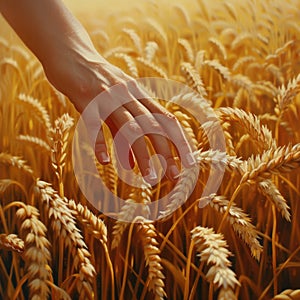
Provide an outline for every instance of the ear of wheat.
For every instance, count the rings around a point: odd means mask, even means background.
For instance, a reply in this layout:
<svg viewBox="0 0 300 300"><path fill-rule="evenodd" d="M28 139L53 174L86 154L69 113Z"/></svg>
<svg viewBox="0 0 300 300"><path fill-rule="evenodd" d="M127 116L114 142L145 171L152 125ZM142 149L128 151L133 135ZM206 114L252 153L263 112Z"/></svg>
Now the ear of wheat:
<svg viewBox="0 0 300 300"><path fill-rule="evenodd" d="M236 278L235 273L230 269L231 263L228 258L231 254L227 248L227 244L224 240L222 234L218 234L214 233L213 229L199 226L194 228L191 232L193 241L198 252L201 260L209 265L213 265L209 269L206 275L208 281L213 283L218 287L222 286L225 290L228 289L234 289L239 283Z"/></svg>
<svg viewBox="0 0 300 300"><path fill-rule="evenodd" d="M156 236L154 225L148 222L142 222L139 226L140 237L142 241L144 249L144 253L146 264L148 267L148 276L147 285L149 290L153 291L156 300L164 299L166 295L164 288L164 276L162 272L161 260L160 256L160 252L157 246L158 244L155 238Z"/></svg>
<svg viewBox="0 0 300 300"><path fill-rule="evenodd" d="M16 214L21 222L21 231L24 238L24 257L27 267L27 275L29 283L28 284L30 291L30 299L45 299L49 296L50 290L47 281L50 281L51 274L50 263L50 254L49 250L50 244L46 237L47 230L44 224L39 219L39 214L36 208L28 205L18 209Z"/></svg>
<svg viewBox="0 0 300 300"><path fill-rule="evenodd" d="M79 270L80 280L77 284L77 287L80 297L89 299L93 298L90 292L92 289L92 285L95 274L95 270L89 259L90 254L79 230L76 225L74 218L74 212L70 209L69 209L65 199L61 198L53 188L48 183L38 180L36 185L40 193L41 200L46 206L49 212L49 215L53 228L55 234L64 244L70 248L74 256L74 265Z"/></svg>
<svg viewBox="0 0 300 300"><path fill-rule="evenodd" d="M0 234L0 248L11 251L15 251L19 253L22 253L24 250L24 241L14 234Z"/></svg>

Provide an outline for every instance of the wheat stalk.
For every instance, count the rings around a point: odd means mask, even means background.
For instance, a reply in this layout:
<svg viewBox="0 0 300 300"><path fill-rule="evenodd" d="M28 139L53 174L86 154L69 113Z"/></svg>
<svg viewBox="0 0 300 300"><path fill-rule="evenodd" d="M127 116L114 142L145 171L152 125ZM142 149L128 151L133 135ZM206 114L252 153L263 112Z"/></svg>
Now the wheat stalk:
<svg viewBox="0 0 300 300"><path fill-rule="evenodd" d="M273 64L269 64L264 68L269 72L270 72L279 83L283 84L284 80L284 76L282 72L281 68Z"/></svg>

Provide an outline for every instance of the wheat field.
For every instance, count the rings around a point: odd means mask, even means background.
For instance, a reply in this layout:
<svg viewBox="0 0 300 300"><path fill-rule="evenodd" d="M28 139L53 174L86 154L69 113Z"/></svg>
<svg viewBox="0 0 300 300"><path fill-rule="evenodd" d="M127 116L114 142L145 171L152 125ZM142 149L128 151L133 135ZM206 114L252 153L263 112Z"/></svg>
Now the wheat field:
<svg viewBox="0 0 300 300"><path fill-rule="evenodd" d="M122 215L129 219L136 203L146 205L172 190L172 184L165 179L155 186L130 187L120 180L112 164L96 167L109 190L125 200L118 221L94 208L83 195L74 176L72 162L72 143L75 126L79 116L68 100L48 84L40 64L2 21L0 32L0 282L0 299L170 299L174 300L213 299L300 299L300 66L300 2L291 0L259 1L199 1L186 6L184 2L163 4L155 0L134 5L130 10L114 12L112 7L87 19L83 13L77 14L89 32L96 47L104 57L134 78L155 77L170 79L190 86L194 93L178 94L173 102L160 102L170 111L176 115L193 144L200 172L182 171L166 212L179 203L183 205L168 217L152 222L142 214L138 222L122 222ZM201 198L213 163L215 167L225 167L225 173L218 191L205 198ZM207 134L209 130L213 135L216 122L221 126L225 139L226 151L211 150ZM193 115L179 107L187 106L209 113L210 109L218 117L200 125ZM157 101L155 91L148 89L149 94ZM208 206L198 207L202 200L207 200ZM195 183L195 189L191 192L191 182Z"/></svg>

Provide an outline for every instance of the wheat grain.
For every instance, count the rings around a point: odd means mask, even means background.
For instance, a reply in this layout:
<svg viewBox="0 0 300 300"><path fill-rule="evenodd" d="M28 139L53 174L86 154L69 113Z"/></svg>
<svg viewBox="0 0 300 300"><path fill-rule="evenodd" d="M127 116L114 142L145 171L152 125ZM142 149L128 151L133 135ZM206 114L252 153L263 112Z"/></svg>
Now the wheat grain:
<svg viewBox="0 0 300 300"><path fill-rule="evenodd" d="M14 251L20 253L22 253L24 250L24 241L14 234L0 234L0 249L4 249L10 251Z"/></svg>
<svg viewBox="0 0 300 300"><path fill-rule="evenodd" d="M227 2L223 2L224 5L227 11L231 17L235 20L237 20L237 13L235 8L233 4L226 1Z"/></svg>
<svg viewBox="0 0 300 300"><path fill-rule="evenodd" d="M237 298L234 292L233 291L233 290L226 288L228 289L222 288L221 288L220 292L219 292L217 300L237 300Z"/></svg>
<svg viewBox="0 0 300 300"><path fill-rule="evenodd" d="M160 255L160 251L157 246L158 244L155 238L156 238L155 228L154 225L149 222L144 221L139 225L139 229L140 237L142 241L144 249L144 253L146 264L148 267L148 276L147 285L149 290L152 290L155 296L154 299L157 300L163 300L166 295L164 288L164 276L162 272L161 260Z"/></svg>
<svg viewBox="0 0 300 300"><path fill-rule="evenodd" d="M122 30L125 34L129 36L135 47L138 53L141 54L142 52L142 44L141 39L135 31L136 30L125 28L122 29Z"/></svg>
<svg viewBox="0 0 300 300"><path fill-rule="evenodd" d="M18 62L14 59L10 57L5 57L0 60L0 68L2 68L4 66L10 66L14 69L18 71L20 70L19 67L19 66Z"/></svg>
<svg viewBox="0 0 300 300"><path fill-rule="evenodd" d="M76 204L74 200L70 200L68 203L68 207L76 213L74 213L79 220L89 232L93 236L100 241L105 244L107 243L107 230L106 226L103 221L98 217L93 214L87 207L82 205L83 204Z"/></svg>
<svg viewBox="0 0 300 300"><path fill-rule="evenodd" d="M240 183L260 178L264 179L269 177L271 174L278 175L284 172L289 172L294 169L299 167L300 159L300 144L296 144L293 146L289 145L280 147L273 149L266 150L260 155L255 156L251 156L248 160L243 162L241 169L244 174Z"/></svg>
<svg viewBox="0 0 300 300"><path fill-rule="evenodd" d="M184 6L183 6L179 4L175 4L174 6L173 4L173 8L181 18L182 19L184 20L185 25L189 27L191 24L191 19L189 15L189 13Z"/></svg>
<svg viewBox="0 0 300 300"><path fill-rule="evenodd" d="M258 260L260 260L260 256L262 251L262 248L258 240L257 232L249 217L238 207L234 203L229 206L228 215L226 218L233 229L249 247L253 256ZM229 205L229 201L223 196L212 195L210 198L209 205L217 211L223 214L227 211Z"/></svg>
<svg viewBox="0 0 300 300"><path fill-rule="evenodd" d="M161 23L160 23L156 20L153 18L148 18L145 20L145 24L150 27L150 31L156 34L156 38L157 36L161 42L166 45L168 41L168 37Z"/></svg>
<svg viewBox="0 0 300 300"><path fill-rule="evenodd" d="M199 70L202 66L203 63L205 59L206 52L205 50L201 50L197 52L196 55L195 62L195 66L196 70Z"/></svg>
<svg viewBox="0 0 300 300"><path fill-rule="evenodd" d="M194 61L194 56L193 49L191 45L187 39L180 38L178 39L178 43L183 49L185 54L184 57L186 57L188 62L191 63L195 62Z"/></svg>
<svg viewBox="0 0 300 300"><path fill-rule="evenodd" d="M295 290L287 289L281 293L277 295L272 299L275 300L299 300L300 298L300 289Z"/></svg>
<svg viewBox="0 0 300 300"><path fill-rule="evenodd" d="M273 64L268 64L265 68L267 71L271 73L271 75L273 75L275 79L276 80L281 84L283 84L284 80L284 77L280 67L277 66Z"/></svg>
<svg viewBox="0 0 300 300"><path fill-rule="evenodd" d="M17 140L23 141L33 145L33 146L37 146L43 150L50 152L51 150L50 145L49 147L48 143L41 139L37 137L28 135L19 135L18 137L17 135Z"/></svg>
<svg viewBox="0 0 300 300"><path fill-rule="evenodd" d="M286 87L284 86L283 86L279 89L277 97L274 99L276 104L275 111L276 114L280 117L288 108L290 104L291 104L295 97L300 91L300 73L297 77L289 81Z"/></svg>
<svg viewBox="0 0 300 300"><path fill-rule="evenodd" d="M230 79L231 75L231 74L227 67L223 66L218 60L205 60L203 63L203 65L206 65L214 69L215 70L220 74L223 79L228 80Z"/></svg>
<svg viewBox="0 0 300 300"><path fill-rule="evenodd" d="M253 41L253 35L251 33L245 32L243 32L236 36L231 45L231 50L234 51L238 51L238 48L245 46L247 43L248 41L249 43Z"/></svg>
<svg viewBox="0 0 300 300"><path fill-rule="evenodd" d="M74 211L68 207L67 200L60 197L50 184L40 180L37 180L36 186L40 194L41 201L46 205L55 235L61 239L63 239L64 244L71 249L74 258L73 262L75 267L79 269L80 280L77 285L80 299L92 299L92 284L95 274L95 270L89 259L90 254L77 226L74 219L75 215Z"/></svg>
<svg viewBox="0 0 300 300"><path fill-rule="evenodd" d="M262 181L258 182L258 188L264 196L265 196L273 202L278 210L287 221L291 221L290 216L289 208L284 197L281 194L276 186L272 181L272 180L267 179Z"/></svg>
<svg viewBox="0 0 300 300"><path fill-rule="evenodd" d="M28 205L24 205L24 207L17 209L16 216L21 220L21 231L24 238L24 256L28 277L28 284L30 292L30 299L47 299L50 291L47 282L50 278L51 274L49 270L51 270L49 266L51 256L49 250L50 244L46 237L47 230L44 224L39 219L39 214L37 209Z"/></svg>
<svg viewBox="0 0 300 300"><path fill-rule="evenodd" d="M256 60L255 56L254 56L248 55L250 56L245 56L239 57L237 61L234 64L232 68L232 71L236 72L243 67L243 66L248 64L248 63L256 61Z"/></svg>
<svg viewBox="0 0 300 300"><path fill-rule="evenodd" d="M171 192L169 197L167 206L166 206L165 210L161 211L160 212L159 218L164 218L168 216L183 205L186 201L193 190L196 182L198 178L198 166L194 166L190 168L185 168L180 172L177 184Z"/></svg>
<svg viewBox="0 0 300 300"><path fill-rule="evenodd" d="M231 254L227 247L227 242L223 239L223 235L214 233L213 229L197 226L191 231L192 239L199 254L201 262L205 262L209 265L212 264L208 271L206 275L208 281L213 283L217 287L221 287L221 286L225 289L229 288L234 289L236 285L239 285L239 282L237 281L235 273L230 269L231 264L228 258Z"/></svg>
<svg viewBox="0 0 300 300"><path fill-rule="evenodd" d="M18 54L17 55L22 57L26 62L30 60L31 56L26 49L22 46L15 44L17 45L12 45L10 46L10 50L14 53Z"/></svg>
<svg viewBox="0 0 300 300"><path fill-rule="evenodd" d="M131 53L135 53L135 50L132 48L131 47L117 46L118 47L111 48L105 52L103 53L103 57L107 59L111 58L110 57L115 55L115 53L124 53L128 54Z"/></svg>
<svg viewBox="0 0 300 300"><path fill-rule="evenodd" d="M199 74L191 64L187 62L183 62L182 64L181 62L181 70L184 76L186 76L187 83L194 89L202 96L207 96L206 89L205 91L204 85L201 79Z"/></svg>
<svg viewBox="0 0 300 300"><path fill-rule="evenodd" d="M227 53L226 49L219 39L218 39L214 37L210 37L208 41L212 44L217 51L222 55L222 59L224 60L227 60Z"/></svg>
<svg viewBox="0 0 300 300"><path fill-rule="evenodd" d="M34 115L40 119L42 124L45 125L47 131L50 131L51 126L50 117L47 111L40 101L39 100L27 95L23 94L19 94L18 99L22 103L29 105L33 109L35 113Z"/></svg>
<svg viewBox="0 0 300 300"><path fill-rule="evenodd" d="M146 61L147 61L151 62L154 58L156 52L159 48L157 43L154 41L148 41L146 44L144 52L145 52L145 57Z"/></svg>
<svg viewBox="0 0 300 300"><path fill-rule="evenodd" d="M167 79L168 77L166 73L163 69L152 62L150 62L142 57L137 57L137 61L143 65L145 67L149 69L155 73L153 74L155 74L163 78Z"/></svg>
<svg viewBox="0 0 300 300"><path fill-rule="evenodd" d="M54 127L50 129L51 139L52 144L51 149L52 153L51 154L52 166L54 170L58 180L60 196L64 197L64 191L62 179L63 175L63 169L65 165L66 154L66 150L68 145L67 141L68 141L70 130L74 123L73 118L70 117L69 114L64 114L55 120Z"/></svg>
<svg viewBox="0 0 300 300"><path fill-rule="evenodd" d="M272 132L265 126L260 124L260 121L255 114L248 113L241 109L235 108L225 107L227 108L220 108L218 111L220 120L229 122L232 121L236 122L241 125L252 138L261 149L267 149L276 147L276 142L272 136Z"/></svg>
<svg viewBox="0 0 300 300"><path fill-rule="evenodd" d="M113 232L112 249L116 248L119 244L121 240L122 236L128 225L128 223L134 221L136 215L141 216L145 218L149 218L150 211L148 205L151 201L152 193L151 186L146 183L140 184L140 188L132 188L129 198L125 200L125 204L122 207L117 217L117 220L113 228Z"/></svg>
<svg viewBox="0 0 300 300"><path fill-rule="evenodd" d="M130 56L124 53L115 53L115 55L114 56L121 59L125 62L130 75L136 78L140 75L138 75L138 70L134 61Z"/></svg>
<svg viewBox="0 0 300 300"><path fill-rule="evenodd" d="M271 98L275 97L277 93L277 89L271 82L262 80L264 81L257 81L253 86L253 88L256 93L259 92L264 94L270 97Z"/></svg>
<svg viewBox="0 0 300 300"><path fill-rule="evenodd" d="M1 36L0 39L0 44L1 48L8 48L9 46L9 44L8 40Z"/></svg>
<svg viewBox="0 0 300 300"><path fill-rule="evenodd" d="M223 169L221 168L226 167L227 170L232 171L237 170L238 172L243 161L235 156L231 156L226 153L219 150L214 150L210 149L206 151L202 151L201 149L195 152L195 154L196 161L197 161L202 169L206 169L207 165L212 165L216 168Z"/></svg>
<svg viewBox="0 0 300 300"><path fill-rule="evenodd" d="M190 123L191 119L188 115L183 113L180 111L175 111L173 113L180 123L183 128L192 150L193 151L197 150L198 146L198 142L194 132L192 128Z"/></svg>
<svg viewBox="0 0 300 300"><path fill-rule="evenodd" d="M11 166L15 167L28 174L31 176L33 176L33 171L26 163L21 157L10 155L12 154L4 153L0 153L0 163L2 164Z"/></svg>

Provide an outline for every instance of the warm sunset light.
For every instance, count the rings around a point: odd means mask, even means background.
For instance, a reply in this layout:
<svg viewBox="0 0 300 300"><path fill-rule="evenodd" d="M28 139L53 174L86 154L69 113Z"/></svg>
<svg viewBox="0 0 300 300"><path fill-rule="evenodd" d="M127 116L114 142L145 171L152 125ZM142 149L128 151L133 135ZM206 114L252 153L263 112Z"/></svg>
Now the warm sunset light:
<svg viewBox="0 0 300 300"><path fill-rule="evenodd" d="M288 0L180 0L107 1L101 0L0 0L0 76L0 300L78 299L87 300L150 300L154 299L187 300L231 300L300 299L300 1Z"/></svg>

